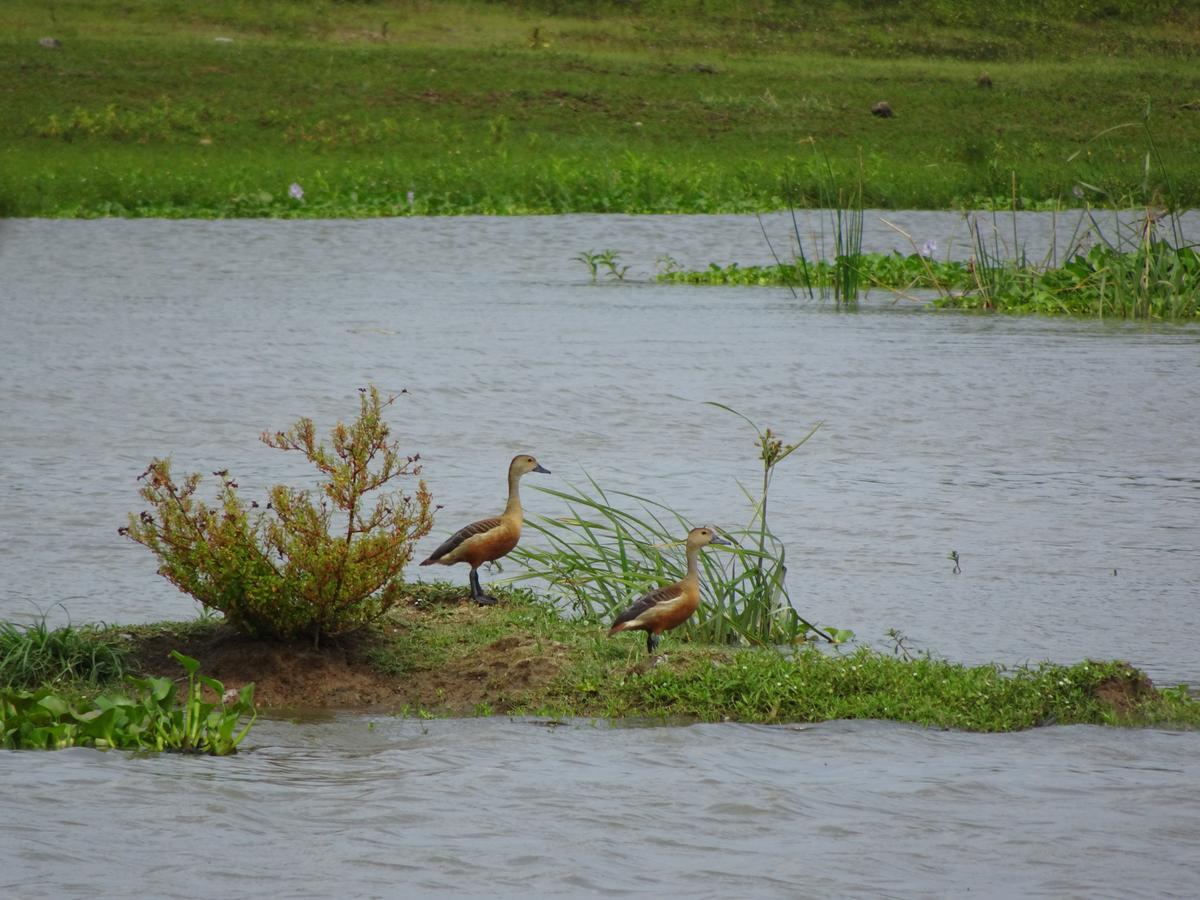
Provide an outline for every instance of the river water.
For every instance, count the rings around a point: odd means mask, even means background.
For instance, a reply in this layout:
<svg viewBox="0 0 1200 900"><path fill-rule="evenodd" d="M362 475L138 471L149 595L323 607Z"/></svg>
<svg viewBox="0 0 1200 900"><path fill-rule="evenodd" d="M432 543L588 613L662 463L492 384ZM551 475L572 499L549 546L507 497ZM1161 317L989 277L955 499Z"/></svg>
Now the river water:
<svg viewBox="0 0 1200 900"><path fill-rule="evenodd" d="M737 482L757 483L753 435L742 421L702 403L719 400L792 438L823 421L817 436L780 466L772 487L771 524L788 545L791 595L805 616L885 647L887 628L902 630L914 647L968 662L1125 657L1162 683L1200 682L1200 476L1193 457L1200 438L1200 328L938 314L911 300L875 296L852 314L775 289L661 287L648 280L663 255L687 266L771 260L754 218L584 216L293 222L0 221L0 618L130 622L192 616L194 605L155 575L152 557L115 533L137 502L135 479L152 456L171 454L177 471L229 469L249 493L275 482L307 483L304 461L257 444L257 434L311 415L322 429L355 412L359 385L400 392L390 419L406 450L421 453L440 519L423 552L459 524L501 508L507 459L528 450L553 471L546 486L597 481L665 501L694 520L736 527L750 514ZM974 736L863 722L806 728L548 726L509 720L420 722L345 716L301 725L270 721L255 727L249 751L232 760L146 759L88 751L1 755L0 889L18 896L145 895L668 894L693 896L1192 895L1191 859L1200 845L1200 737L1061 727L1008 736ZM967 236L961 217L933 212L882 215L940 255L963 256ZM1075 221L1024 213L1015 242L1036 256L1068 244ZM591 284L579 252L619 249L627 278ZM907 239L869 212L864 249L910 251ZM787 247L791 223L778 215L764 221L778 251ZM526 489L530 513L561 514L557 500Z"/></svg>

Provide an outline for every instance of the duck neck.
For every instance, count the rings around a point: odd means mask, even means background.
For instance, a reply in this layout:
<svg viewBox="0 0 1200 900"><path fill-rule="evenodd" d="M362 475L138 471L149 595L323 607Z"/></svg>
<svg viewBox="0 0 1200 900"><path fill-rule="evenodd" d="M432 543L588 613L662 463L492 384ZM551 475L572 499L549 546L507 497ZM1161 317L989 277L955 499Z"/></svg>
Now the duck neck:
<svg viewBox="0 0 1200 900"><path fill-rule="evenodd" d="M523 512L520 500L519 491L520 473L511 470L508 476L508 499L503 515L508 518L514 518L520 521L523 517Z"/></svg>
<svg viewBox="0 0 1200 900"><path fill-rule="evenodd" d="M694 582L698 582L698 559L700 551L699 547L688 546L686 554L687 562L687 571L684 579Z"/></svg>

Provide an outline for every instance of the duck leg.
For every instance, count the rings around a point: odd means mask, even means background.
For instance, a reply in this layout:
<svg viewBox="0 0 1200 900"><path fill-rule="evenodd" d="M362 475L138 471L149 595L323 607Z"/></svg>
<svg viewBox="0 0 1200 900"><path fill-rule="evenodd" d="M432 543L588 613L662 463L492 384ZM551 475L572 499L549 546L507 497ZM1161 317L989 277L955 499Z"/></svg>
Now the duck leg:
<svg viewBox="0 0 1200 900"><path fill-rule="evenodd" d="M648 654L653 654L659 644L660 638L651 631L647 631L647 650Z"/></svg>
<svg viewBox="0 0 1200 900"><path fill-rule="evenodd" d="M477 569L472 569L470 573L471 595L473 600L480 605L491 605L497 602L496 598L490 596L484 593L480 584Z"/></svg>

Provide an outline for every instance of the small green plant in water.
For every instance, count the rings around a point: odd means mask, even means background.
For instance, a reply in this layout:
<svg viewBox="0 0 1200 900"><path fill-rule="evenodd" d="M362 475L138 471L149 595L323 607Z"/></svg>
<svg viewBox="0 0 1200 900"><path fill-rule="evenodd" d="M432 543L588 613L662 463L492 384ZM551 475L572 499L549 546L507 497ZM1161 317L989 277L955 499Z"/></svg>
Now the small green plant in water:
<svg viewBox="0 0 1200 900"><path fill-rule="evenodd" d="M600 256L593 251L588 250L580 252L574 259L582 263L588 268L592 283L597 282L600 262Z"/></svg>
<svg viewBox="0 0 1200 900"><path fill-rule="evenodd" d="M623 281L629 268L629 265L620 266L620 253L612 249L606 249L599 252L589 250L582 252L573 258L587 266L592 282L597 282L601 267L605 267L607 277Z"/></svg>
<svg viewBox="0 0 1200 900"><path fill-rule="evenodd" d="M230 624L249 635L291 638L307 634L317 646L322 635L333 636L360 629L384 614L402 595L401 575L415 544L432 527L432 498L421 480L412 496L399 491L375 495L393 480L419 476L419 456L402 456L381 413L395 398L384 401L373 386L361 391L359 416L350 426L340 423L332 430L332 448L318 443L313 421L304 417L289 432L263 433L261 440L271 448L301 451L325 478L317 494L277 484L265 508L240 498L237 482L224 470L216 473L222 482L217 506L210 506L195 496L202 476L193 473L180 482L173 477L168 459L155 459L141 477L141 495L152 509L131 516L121 533L150 549L160 561L159 573L207 608L220 610Z"/></svg>
<svg viewBox="0 0 1200 900"><path fill-rule="evenodd" d="M629 265L620 266L620 253L611 249L605 249L599 256L599 262L606 267L608 276L617 280L624 280L625 275L629 268Z"/></svg>

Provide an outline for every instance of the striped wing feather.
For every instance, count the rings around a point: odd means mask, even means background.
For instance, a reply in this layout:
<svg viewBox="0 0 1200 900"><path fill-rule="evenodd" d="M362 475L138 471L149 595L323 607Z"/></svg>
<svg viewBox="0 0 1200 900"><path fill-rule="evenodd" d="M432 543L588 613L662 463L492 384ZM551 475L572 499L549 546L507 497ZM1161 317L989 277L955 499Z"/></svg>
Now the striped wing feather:
<svg viewBox="0 0 1200 900"><path fill-rule="evenodd" d="M501 518L495 517L474 522L457 531L434 551L425 562L435 562L442 557L452 552L469 538L486 532L501 525Z"/></svg>
<svg viewBox="0 0 1200 900"><path fill-rule="evenodd" d="M680 596L683 592L681 583L675 583L657 589L646 594L637 600L619 615L613 623L613 627L634 620L656 606L670 601Z"/></svg>

